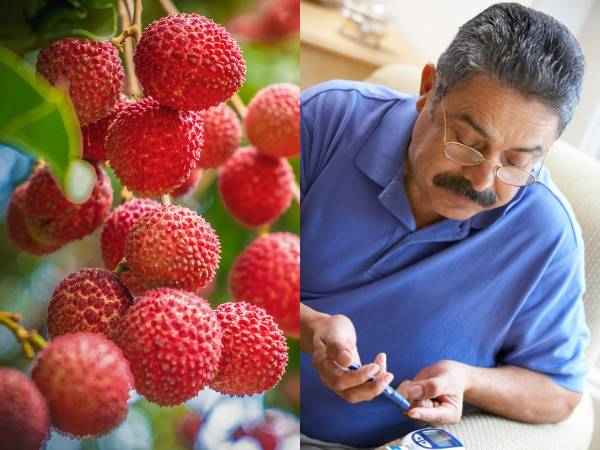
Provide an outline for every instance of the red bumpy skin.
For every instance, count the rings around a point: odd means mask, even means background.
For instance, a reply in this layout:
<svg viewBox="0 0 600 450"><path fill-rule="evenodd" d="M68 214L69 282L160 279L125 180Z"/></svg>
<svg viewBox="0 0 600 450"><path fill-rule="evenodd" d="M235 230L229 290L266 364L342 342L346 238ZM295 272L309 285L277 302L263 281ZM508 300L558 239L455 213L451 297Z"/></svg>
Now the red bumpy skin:
<svg viewBox="0 0 600 450"><path fill-rule="evenodd" d="M112 188L110 180L103 170L96 166L97 180L90 197L85 203L78 205L70 203L63 195L51 175L47 166L36 170L29 180L23 210L25 211L27 228L31 236L36 240L50 246L58 245L59 247L71 241L83 238L97 229L107 217L112 203Z"/></svg>
<svg viewBox="0 0 600 450"><path fill-rule="evenodd" d="M175 198L181 197L187 194L196 188L197 185L202 173L202 169L193 169L190 175L187 180L183 182L184 183L171 192L171 196ZM201 151L204 152L204 149Z"/></svg>
<svg viewBox="0 0 600 450"><path fill-rule="evenodd" d="M116 339L129 362L135 379L135 389L149 400L162 406L173 406L193 398L208 382L216 373L221 353L221 331L216 315L206 300L200 298L190 292L168 288L162 288L146 292L129 310L117 328Z"/></svg>
<svg viewBox="0 0 600 450"><path fill-rule="evenodd" d="M53 42L50 46L40 51L38 56L37 69L52 85L68 88L69 94L80 122L82 126L93 123L110 114L119 99L119 95L123 88L124 71L116 47L110 42L105 42L68 38Z"/></svg>
<svg viewBox="0 0 600 450"><path fill-rule="evenodd" d="M61 247L60 243L49 245L36 241L32 236L28 230L26 221L25 196L29 183L27 182L17 187L12 195L8 206L6 219L7 221L9 235L18 249L29 254L40 256L51 253Z"/></svg>
<svg viewBox="0 0 600 450"><path fill-rule="evenodd" d="M160 105L155 99L148 97L138 102L129 105L120 112L109 128L106 143L107 155L112 168L123 184L141 196L157 196L168 194L188 179L200 156L203 143L203 130L201 118L195 111L176 111Z"/></svg>
<svg viewBox="0 0 600 450"><path fill-rule="evenodd" d="M300 334L299 303L300 263L300 241L298 236L288 232L279 232L261 236L251 243L237 258L229 274L229 288L234 298L243 300L261 307L271 314L285 333L291 337L298 338Z"/></svg>
<svg viewBox="0 0 600 450"><path fill-rule="evenodd" d="M209 223L191 209L173 205L159 207L144 215L131 229L126 242L125 253L128 266L135 277L148 287L174 287L196 292L209 284L215 275L219 265L221 248L219 238Z"/></svg>
<svg viewBox="0 0 600 450"><path fill-rule="evenodd" d="M126 418L128 407L127 402L132 379L128 363L115 343L98 334L88 333L74 333L60 336L52 340L40 353L32 372L32 378L46 399L50 409L52 425L64 433L79 437L99 436L108 433Z"/></svg>
<svg viewBox="0 0 600 450"><path fill-rule="evenodd" d="M122 96L121 100L114 107L111 114L90 125L81 127L83 148L82 157L86 159L98 161L105 161L107 158L105 144L109 126L116 117L118 113L124 109L127 105L131 103L126 97Z"/></svg>
<svg viewBox="0 0 600 450"><path fill-rule="evenodd" d="M125 255L125 244L129 231L138 220L146 213L160 206L160 203L150 199L140 198L135 198L120 205L111 212L103 226L101 236L101 247L103 260L105 265L108 270L114 270Z"/></svg>
<svg viewBox="0 0 600 450"><path fill-rule="evenodd" d="M245 78L246 66L239 46L226 29L207 18L197 14L181 13L167 16L151 23L143 32L135 51L134 60L136 74L146 93L155 98L162 104L171 108L181 110L202 110L226 101L241 88Z"/></svg>
<svg viewBox="0 0 600 450"><path fill-rule="evenodd" d="M204 122L204 144L198 166L202 168L216 168L226 161L239 147L242 134L242 130L240 122L236 113L224 103L220 105L200 112Z"/></svg>
<svg viewBox="0 0 600 450"><path fill-rule="evenodd" d="M17 370L10 368L0 368L0 437L2 450L40 450L49 432L50 424L48 407L44 398L33 382L26 376Z"/></svg>
<svg viewBox="0 0 600 450"><path fill-rule="evenodd" d="M239 150L222 165L219 172L219 191L226 208L236 220L248 227L257 227L271 224L289 207L292 199L292 184L295 178L288 161L282 158L275 159L260 154L252 147L246 147Z"/></svg>
<svg viewBox="0 0 600 450"><path fill-rule="evenodd" d="M244 302L230 302L219 305L216 310L223 334L222 340L223 348L218 372L208 386L221 393L241 396L261 393L274 387L279 381L284 373L288 357L285 337L271 316L263 308Z"/></svg>
<svg viewBox="0 0 600 450"><path fill-rule="evenodd" d="M285 83L281 83L268 86L259 91L249 104L245 122L248 139L257 149L260 153L274 157L291 157L299 154L300 150L300 88L296 85Z"/></svg>
<svg viewBox="0 0 600 450"><path fill-rule="evenodd" d="M49 304L47 322L49 336L54 337L69 333L80 332L88 332L100 334L112 340L117 325L132 303L132 299L127 289L116 274L102 269L92 268L84 268L61 281L54 291Z"/></svg>

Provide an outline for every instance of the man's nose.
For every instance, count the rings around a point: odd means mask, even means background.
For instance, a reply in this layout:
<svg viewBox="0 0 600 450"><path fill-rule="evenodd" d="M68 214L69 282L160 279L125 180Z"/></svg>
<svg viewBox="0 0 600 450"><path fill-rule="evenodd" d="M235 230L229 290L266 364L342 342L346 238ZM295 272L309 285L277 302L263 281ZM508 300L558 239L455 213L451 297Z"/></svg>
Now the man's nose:
<svg viewBox="0 0 600 450"><path fill-rule="evenodd" d="M463 176L470 181L473 189L479 192L483 192L487 189L492 188L495 182L496 165L489 161L484 161L476 166L467 166L463 167Z"/></svg>

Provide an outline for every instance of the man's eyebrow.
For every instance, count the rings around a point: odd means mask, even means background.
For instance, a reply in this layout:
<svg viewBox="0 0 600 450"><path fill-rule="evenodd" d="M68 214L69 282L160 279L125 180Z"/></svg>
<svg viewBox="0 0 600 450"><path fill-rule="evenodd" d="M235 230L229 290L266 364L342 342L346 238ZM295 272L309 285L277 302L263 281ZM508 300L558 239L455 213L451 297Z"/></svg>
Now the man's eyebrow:
<svg viewBox="0 0 600 450"><path fill-rule="evenodd" d="M467 113L462 113L459 115L459 119L466 122L482 136L486 140L490 140L489 135L481 126L477 124L473 118ZM531 153L538 152L543 153L543 148L541 145L537 145L533 147L514 147L509 150L514 151Z"/></svg>

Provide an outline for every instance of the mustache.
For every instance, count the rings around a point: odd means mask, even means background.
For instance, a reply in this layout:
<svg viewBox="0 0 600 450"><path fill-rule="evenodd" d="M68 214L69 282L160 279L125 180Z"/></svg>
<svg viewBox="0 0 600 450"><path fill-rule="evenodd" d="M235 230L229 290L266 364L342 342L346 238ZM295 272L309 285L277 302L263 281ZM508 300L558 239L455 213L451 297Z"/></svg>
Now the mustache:
<svg viewBox="0 0 600 450"><path fill-rule="evenodd" d="M491 206L497 202L498 198L495 192L489 189L482 192L477 191L473 189L470 181L464 178L447 172L443 172L434 176L433 180L433 184L448 191L464 196L468 198L472 201L483 207L487 207Z"/></svg>

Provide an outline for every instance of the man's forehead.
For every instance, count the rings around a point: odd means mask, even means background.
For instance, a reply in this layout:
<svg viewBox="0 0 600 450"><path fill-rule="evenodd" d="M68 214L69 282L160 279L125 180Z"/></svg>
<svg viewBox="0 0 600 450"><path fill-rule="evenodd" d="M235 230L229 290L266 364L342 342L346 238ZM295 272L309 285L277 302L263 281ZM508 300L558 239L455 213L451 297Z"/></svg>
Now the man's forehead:
<svg viewBox="0 0 600 450"><path fill-rule="evenodd" d="M518 92L500 85L490 78L483 76L476 76L446 94L446 103L448 116L450 120L463 123L471 128L485 139L490 141L507 139L511 136L519 139L536 140L547 149L555 140L559 124L559 117L549 106L533 98L527 98Z"/></svg>

